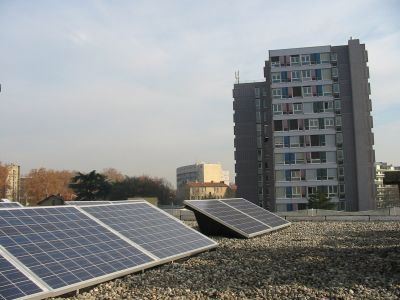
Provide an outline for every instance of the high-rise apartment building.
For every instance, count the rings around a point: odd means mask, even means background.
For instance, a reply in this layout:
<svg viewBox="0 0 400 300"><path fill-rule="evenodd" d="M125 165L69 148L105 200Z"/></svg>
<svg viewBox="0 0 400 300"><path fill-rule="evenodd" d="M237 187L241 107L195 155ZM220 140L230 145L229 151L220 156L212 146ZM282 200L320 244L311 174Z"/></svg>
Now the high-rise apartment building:
<svg viewBox="0 0 400 300"><path fill-rule="evenodd" d="M346 46L324 46L274 50L269 50L269 59L265 63L264 71L265 81L248 83L238 83L234 85L233 94L235 149L237 196L245 198L272 210L288 211L306 208L310 195L320 192L327 194L339 209L354 210L375 209L374 160L371 108L368 61L368 56L364 44L360 44L359 40L351 39Z"/></svg>
<svg viewBox="0 0 400 300"><path fill-rule="evenodd" d="M375 170L376 174L375 178L376 194L376 202L377 208L382 208L389 207L400 206L400 200L399 189L397 185L383 185L383 179L385 175L385 172L396 171L400 171L400 167L393 166L384 162L375 162Z"/></svg>

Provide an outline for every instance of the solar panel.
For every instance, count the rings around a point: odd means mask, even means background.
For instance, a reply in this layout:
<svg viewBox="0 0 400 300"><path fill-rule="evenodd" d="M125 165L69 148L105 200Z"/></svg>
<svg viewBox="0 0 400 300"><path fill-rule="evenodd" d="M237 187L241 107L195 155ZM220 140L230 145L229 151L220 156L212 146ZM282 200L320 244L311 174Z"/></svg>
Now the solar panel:
<svg viewBox="0 0 400 300"><path fill-rule="evenodd" d="M18 208L23 206L18 202L0 202L0 208Z"/></svg>
<svg viewBox="0 0 400 300"><path fill-rule="evenodd" d="M109 201L105 200L87 201L66 201L65 204L68 205L73 205L77 206L86 205L90 205L109 204L126 203L137 202L141 202L146 201L143 199L137 199L133 200L121 200Z"/></svg>
<svg viewBox="0 0 400 300"><path fill-rule="evenodd" d="M200 200L185 200L184 202L190 209L194 210L199 226L201 230L210 234L227 234L232 231L240 236L248 238L284 227L290 225L289 222L262 208L244 199L238 198L233 199L222 199Z"/></svg>
<svg viewBox="0 0 400 300"><path fill-rule="evenodd" d="M32 296L39 293L43 292L43 289L41 288L29 278L20 270L13 264L9 261L0 253L0 299L6 299L4 300L20 298L27 296Z"/></svg>
<svg viewBox="0 0 400 300"><path fill-rule="evenodd" d="M236 209L237 209L246 214L271 227L275 227L288 224L289 222L277 215L272 213L253 203L244 199L238 198L234 199L227 199L220 201Z"/></svg>
<svg viewBox="0 0 400 300"><path fill-rule="evenodd" d="M146 202L132 202L134 203L80 207L83 210L113 229L131 240L162 260L166 259L170 260L185 256L216 247L217 243L210 239L171 216L165 212Z"/></svg>
<svg viewBox="0 0 400 300"><path fill-rule="evenodd" d="M71 290L106 280L108 274L110 280L124 271L132 272L154 264L154 258L140 250L130 242L118 236L79 210L75 207L58 206L54 207L23 208L17 209L0 209L0 245L48 286L49 290L54 290L65 288Z"/></svg>

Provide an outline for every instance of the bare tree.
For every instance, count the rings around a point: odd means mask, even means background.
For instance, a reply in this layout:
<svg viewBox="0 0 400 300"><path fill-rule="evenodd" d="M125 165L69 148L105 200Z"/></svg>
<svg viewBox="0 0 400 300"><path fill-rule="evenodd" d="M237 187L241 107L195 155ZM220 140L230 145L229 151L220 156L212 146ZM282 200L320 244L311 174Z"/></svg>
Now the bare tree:
<svg viewBox="0 0 400 300"><path fill-rule="evenodd" d="M120 182L124 180L125 178L125 176L120 172L114 168L105 168L107 169L102 169L104 170L100 173L105 176L106 176L109 181L113 183L116 182Z"/></svg>

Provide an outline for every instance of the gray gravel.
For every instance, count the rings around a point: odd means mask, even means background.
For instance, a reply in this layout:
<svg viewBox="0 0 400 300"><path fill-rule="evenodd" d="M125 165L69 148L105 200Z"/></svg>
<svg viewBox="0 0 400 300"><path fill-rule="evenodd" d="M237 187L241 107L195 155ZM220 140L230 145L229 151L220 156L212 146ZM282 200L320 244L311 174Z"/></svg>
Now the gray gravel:
<svg viewBox="0 0 400 300"><path fill-rule="evenodd" d="M214 238L220 243L217 250L200 254L186 260L157 267L139 274L135 274L98 285L89 290L70 299L205 299L209 298L222 299L367 299L400 299L400 222L299 222L277 232L246 240L242 239Z"/></svg>

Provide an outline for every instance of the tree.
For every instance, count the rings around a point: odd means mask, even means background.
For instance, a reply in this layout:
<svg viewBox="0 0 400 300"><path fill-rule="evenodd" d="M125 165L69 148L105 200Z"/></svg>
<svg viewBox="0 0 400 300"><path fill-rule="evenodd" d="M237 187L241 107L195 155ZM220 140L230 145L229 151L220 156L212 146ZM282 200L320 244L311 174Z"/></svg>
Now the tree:
<svg viewBox="0 0 400 300"><path fill-rule="evenodd" d="M8 167L7 165L0 162L0 198L5 198L8 185L7 178L8 180Z"/></svg>
<svg viewBox="0 0 400 300"><path fill-rule="evenodd" d="M111 191L109 195L109 200L121 200L130 198L135 197L157 197L160 204L169 205L175 198L175 191L172 187L170 183L163 179L154 177L154 178L147 176L141 176L137 177L125 177L124 181L114 182L112 185Z"/></svg>
<svg viewBox="0 0 400 300"><path fill-rule="evenodd" d="M122 173L117 170L113 168L106 168L105 170L104 168L101 174L105 175L109 181L110 182L114 183L115 182L120 182L124 180L125 178L125 177Z"/></svg>
<svg viewBox="0 0 400 300"><path fill-rule="evenodd" d="M106 199L109 193L111 188L111 184L107 180L105 175L99 174L94 170L89 173L85 174L78 172L77 175L71 178L71 182L69 185L70 188L72 188L77 196L76 200L85 201L90 201L97 200Z"/></svg>
<svg viewBox="0 0 400 300"><path fill-rule="evenodd" d="M308 208L319 209L326 209L328 210L333 209L335 208L335 204L330 201L332 199L328 197L327 194L319 191L315 194L311 194L308 199Z"/></svg>
<svg viewBox="0 0 400 300"><path fill-rule="evenodd" d="M59 171L50 169L41 168L39 169L32 169L21 181L22 185L21 192L21 197L31 205L35 205L39 201L51 195L59 195L67 200L71 200L75 197L73 191L69 187L69 183L74 173L70 171L66 170Z"/></svg>

